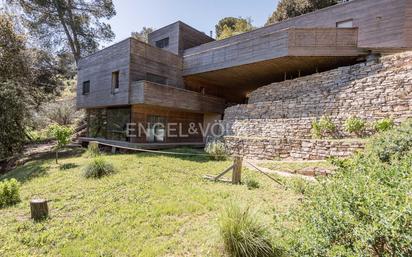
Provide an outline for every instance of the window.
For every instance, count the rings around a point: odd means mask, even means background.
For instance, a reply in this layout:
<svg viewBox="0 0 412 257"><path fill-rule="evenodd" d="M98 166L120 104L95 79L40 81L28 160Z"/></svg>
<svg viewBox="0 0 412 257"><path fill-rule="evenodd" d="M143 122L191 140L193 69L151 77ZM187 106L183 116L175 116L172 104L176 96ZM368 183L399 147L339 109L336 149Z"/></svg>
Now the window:
<svg viewBox="0 0 412 257"><path fill-rule="evenodd" d="M88 95L90 92L90 81L87 81L83 82L82 90L82 94L84 95Z"/></svg>
<svg viewBox="0 0 412 257"><path fill-rule="evenodd" d="M112 93L117 93L119 90L119 71L116 71L112 73Z"/></svg>
<svg viewBox="0 0 412 257"><path fill-rule="evenodd" d="M169 45L169 37L162 39L158 41L156 41L156 47L161 48L167 48Z"/></svg>
<svg viewBox="0 0 412 257"><path fill-rule="evenodd" d="M146 76L146 80L152 82L156 83L161 84L167 85L167 78L162 76L150 73L147 73Z"/></svg>
<svg viewBox="0 0 412 257"><path fill-rule="evenodd" d="M352 28L353 26L353 20L351 19L349 20L341 21L336 23L336 27L339 28Z"/></svg>
<svg viewBox="0 0 412 257"><path fill-rule="evenodd" d="M166 118L164 117L152 115L148 115L147 117L148 127L146 138L149 143L164 142L165 142L166 136L165 130L166 124Z"/></svg>

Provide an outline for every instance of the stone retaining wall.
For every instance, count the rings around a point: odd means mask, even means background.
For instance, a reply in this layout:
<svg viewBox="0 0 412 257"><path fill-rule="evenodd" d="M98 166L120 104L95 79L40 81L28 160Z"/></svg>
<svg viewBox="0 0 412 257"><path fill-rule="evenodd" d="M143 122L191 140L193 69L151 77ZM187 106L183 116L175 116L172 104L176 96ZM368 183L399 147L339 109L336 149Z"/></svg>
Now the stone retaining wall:
<svg viewBox="0 0 412 257"><path fill-rule="evenodd" d="M229 150L230 154L237 155L241 155L247 158L270 160L284 159L297 160L323 160L329 157L347 157L351 155L356 151L362 150L365 147L363 141L349 140L323 140L274 138L253 138L231 137L225 137L225 143Z"/></svg>
<svg viewBox="0 0 412 257"><path fill-rule="evenodd" d="M252 157L272 159L277 156L282 158L311 159L315 156L323 159L327 155L335 156L335 147L343 154L353 150L351 146L331 141L331 143L318 143L307 151L305 147L297 145L291 148L288 143L311 138L311 125L312 121L324 115L330 117L337 126L338 132L337 136L343 138L352 136L344 132L343 125L346 119L352 116L356 116L365 119L370 124L379 119L390 117L399 123L408 118L412 117L412 52L405 52L397 54L385 56L378 59L321 73L311 75L292 80L272 84L258 89L250 94L249 104L230 107L225 112L226 135L232 138L228 145L232 152L238 152L242 146ZM265 138L258 141L244 141L241 137ZM287 143L279 143L280 138L287 138ZM237 141L233 137L240 137Z"/></svg>

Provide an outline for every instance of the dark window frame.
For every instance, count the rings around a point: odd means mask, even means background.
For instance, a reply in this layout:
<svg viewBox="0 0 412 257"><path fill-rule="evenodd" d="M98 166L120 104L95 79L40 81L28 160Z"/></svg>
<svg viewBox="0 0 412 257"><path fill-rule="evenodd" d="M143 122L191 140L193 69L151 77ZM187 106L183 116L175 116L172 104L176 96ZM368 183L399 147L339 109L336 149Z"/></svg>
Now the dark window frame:
<svg viewBox="0 0 412 257"><path fill-rule="evenodd" d="M90 93L90 80L86 81L85 80L82 84L82 95L89 95Z"/></svg>
<svg viewBox="0 0 412 257"><path fill-rule="evenodd" d="M112 93L114 94L118 92L120 87L120 71L115 71L113 72L112 73Z"/></svg>
<svg viewBox="0 0 412 257"><path fill-rule="evenodd" d="M156 47L161 48L161 49L169 47L169 44L170 38L168 37L161 39L155 42Z"/></svg>

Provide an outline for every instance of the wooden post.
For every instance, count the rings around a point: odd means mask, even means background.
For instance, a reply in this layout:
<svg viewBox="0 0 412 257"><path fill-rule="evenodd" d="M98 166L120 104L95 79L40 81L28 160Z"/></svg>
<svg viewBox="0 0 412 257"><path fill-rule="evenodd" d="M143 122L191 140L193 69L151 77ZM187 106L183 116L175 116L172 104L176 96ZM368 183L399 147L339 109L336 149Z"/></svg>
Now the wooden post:
<svg viewBox="0 0 412 257"><path fill-rule="evenodd" d="M41 199L34 199L30 201L31 214L31 218L35 220L35 221L39 221L44 219L48 217L48 212L49 212L48 208L48 204L47 200Z"/></svg>
<svg viewBox="0 0 412 257"><path fill-rule="evenodd" d="M116 154L116 147L112 146L111 151L112 154Z"/></svg>
<svg viewBox="0 0 412 257"><path fill-rule="evenodd" d="M241 176L242 166L243 158L238 156L237 155L234 159L234 162L232 176L232 184L240 184L241 182Z"/></svg>

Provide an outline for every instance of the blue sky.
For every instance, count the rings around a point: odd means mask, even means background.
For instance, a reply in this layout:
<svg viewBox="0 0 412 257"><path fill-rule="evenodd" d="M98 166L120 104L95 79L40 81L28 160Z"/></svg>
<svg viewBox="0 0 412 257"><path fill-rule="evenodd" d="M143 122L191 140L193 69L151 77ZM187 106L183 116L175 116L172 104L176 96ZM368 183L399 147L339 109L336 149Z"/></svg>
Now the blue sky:
<svg viewBox="0 0 412 257"><path fill-rule="evenodd" d="M278 0L114 0L117 15L109 21L116 36L115 41L119 41L129 36L132 31L138 31L144 26L149 27L160 28L176 21L180 20L190 25L195 28L208 34L210 30L214 30L214 26L221 18L231 16L237 17L239 16L251 18L254 26L263 26L267 19L274 10L277 4Z"/></svg>

